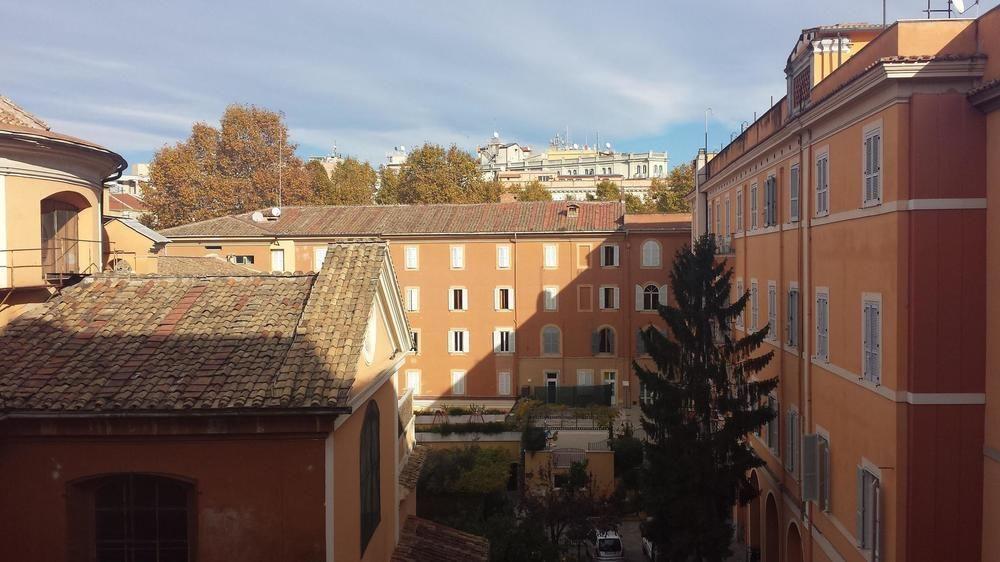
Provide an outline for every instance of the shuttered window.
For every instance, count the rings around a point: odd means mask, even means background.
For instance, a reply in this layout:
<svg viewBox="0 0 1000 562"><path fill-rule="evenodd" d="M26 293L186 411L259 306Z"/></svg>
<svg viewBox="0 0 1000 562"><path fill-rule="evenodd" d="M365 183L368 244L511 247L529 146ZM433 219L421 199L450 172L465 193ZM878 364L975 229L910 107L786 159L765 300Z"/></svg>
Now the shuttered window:
<svg viewBox="0 0 1000 562"><path fill-rule="evenodd" d="M859 548L872 551L872 561L882 560L881 543L881 526L880 485L879 478L866 468L857 466L857 494L856 531Z"/></svg>
<svg viewBox="0 0 1000 562"><path fill-rule="evenodd" d="M825 361L829 361L829 335L828 331L829 327L829 308L828 295L825 293L819 293L816 297L816 358Z"/></svg>
<svg viewBox="0 0 1000 562"><path fill-rule="evenodd" d="M542 339L543 355L559 355L561 352L560 337L561 336L560 329L556 326L547 326L542 329Z"/></svg>
<svg viewBox="0 0 1000 562"><path fill-rule="evenodd" d="M800 175L798 165L793 165L790 169L789 200L789 213L791 222L797 222L800 218Z"/></svg>
<svg viewBox="0 0 1000 562"><path fill-rule="evenodd" d="M789 409L786 418L786 429L785 466L788 471L794 478L798 479L799 433L799 416L797 411L793 409Z"/></svg>
<svg viewBox="0 0 1000 562"><path fill-rule="evenodd" d="M736 228L737 232L743 232L743 193L741 188L736 195Z"/></svg>
<svg viewBox="0 0 1000 562"><path fill-rule="evenodd" d="M880 385L880 373L881 359L880 355L881 335L880 302L873 300L864 300L863 306L863 376L865 380Z"/></svg>
<svg viewBox="0 0 1000 562"><path fill-rule="evenodd" d="M404 250L404 267L408 270L417 270L419 266L419 250L417 246L406 246Z"/></svg>
<svg viewBox="0 0 1000 562"><path fill-rule="evenodd" d="M738 279L736 283L736 298L739 299L743 297L744 293L744 285L742 279ZM736 326L742 329L744 326L744 311L741 309L736 319Z"/></svg>
<svg viewBox="0 0 1000 562"><path fill-rule="evenodd" d="M514 309L514 292L512 288L508 287L500 287L495 289L495 310L502 311L510 311Z"/></svg>
<svg viewBox="0 0 1000 562"><path fill-rule="evenodd" d="M777 398L773 396L768 396L768 406L775 414L775 418L767 423L767 443L770 450L777 456L779 455L779 437L780 413L779 404Z"/></svg>
<svg viewBox="0 0 1000 562"><path fill-rule="evenodd" d="M452 395L464 395L466 392L466 371L459 370L451 371L452 385Z"/></svg>
<svg viewBox="0 0 1000 562"><path fill-rule="evenodd" d="M449 330L449 346L448 351L452 353L465 353L469 351L469 334L468 330Z"/></svg>
<svg viewBox="0 0 1000 562"><path fill-rule="evenodd" d="M656 268L661 266L661 251L660 244L654 240L647 240L642 244L641 253L642 267Z"/></svg>
<svg viewBox="0 0 1000 562"><path fill-rule="evenodd" d="M467 310L468 306L467 295L467 290L464 288L451 288L450 291L449 310L456 311L460 311Z"/></svg>
<svg viewBox="0 0 1000 562"><path fill-rule="evenodd" d="M755 183L750 186L750 229L752 230L757 228L758 224L758 220L757 216L758 210L758 185Z"/></svg>
<svg viewBox="0 0 1000 562"><path fill-rule="evenodd" d="M601 287L599 293L599 308L606 310L613 310L619 308L619 291L618 287Z"/></svg>
<svg viewBox="0 0 1000 562"><path fill-rule="evenodd" d="M380 466L379 409L375 401L370 400L367 407L361 432L360 447L360 509L361 553L363 554L380 522L381 512L380 487Z"/></svg>
<svg viewBox="0 0 1000 562"><path fill-rule="evenodd" d="M829 170L829 159L828 155L824 154L816 159L816 181L815 185L816 197L816 215L826 215L829 211L829 180L828 176Z"/></svg>
<svg viewBox="0 0 1000 562"><path fill-rule="evenodd" d="M551 269L558 267L558 247L554 244L545 244L543 247L543 267Z"/></svg>
<svg viewBox="0 0 1000 562"><path fill-rule="evenodd" d="M496 249L497 251L497 269L509 269L511 266L511 249L509 245L497 245Z"/></svg>
<svg viewBox="0 0 1000 562"><path fill-rule="evenodd" d="M494 330L493 337L494 353L513 353L515 350L515 340L513 330L509 328L499 328Z"/></svg>
<svg viewBox="0 0 1000 562"><path fill-rule="evenodd" d="M758 326L759 304L757 282L752 280L750 292L751 309L750 330L752 331L756 331Z"/></svg>
<svg viewBox="0 0 1000 562"><path fill-rule="evenodd" d="M864 154L864 205L873 205L881 203L881 136L879 128L867 133L864 138L863 148Z"/></svg>
<svg viewBox="0 0 1000 562"><path fill-rule="evenodd" d="M768 339L776 341L778 340L777 325L776 321L777 317L776 292L776 286L774 282L769 282L768 289Z"/></svg>
<svg viewBox="0 0 1000 562"><path fill-rule="evenodd" d="M617 267L619 264L619 249L617 245L609 244L604 244L601 249L601 265L604 267Z"/></svg>
<svg viewBox="0 0 1000 562"><path fill-rule="evenodd" d="M504 396L509 396L511 393L511 371L500 371L498 374L498 394Z"/></svg>
<svg viewBox="0 0 1000 562"><path fill-rule="evenodd" d="M544 303L544 310L549 311L554 311L558 309L558 287L551 286L543 287Z"/></svg>
<svg viewBox="0 0 1000 562"><path fill-rule="evenodd" d="M464 269L465 265L464 255L464 246L450 246L450 265L451 269Z"/></svg>
<svg viewBox="0 0 1000 562"><path fill-rule="evenodd" d="M419 287L407 287L405 291L406 295L406 307L408 312L417 312L420 308L420 291Z"/></svg>
<svg viewBox="0 0 1000 562"><path fill-rule="evenodd" d="M592 340L592 352L595 354L615 354L615 332L609 327L602 327L593 333Z"/></svg>
<svg viewBox="0 0 1000 562"><path fill-rule="evenodd" d="M787 308L786 341L789 346L795 347L799 346L799 292L797 288L793 288L788 291Z"/></svg>
<svg viewBox="0 0 1000 562"><path fill-rule="evenodd" d="M763 219L765 227L777 225L777 185L775 176L770 176L765 180L764 197L764 215Z"/></svg>

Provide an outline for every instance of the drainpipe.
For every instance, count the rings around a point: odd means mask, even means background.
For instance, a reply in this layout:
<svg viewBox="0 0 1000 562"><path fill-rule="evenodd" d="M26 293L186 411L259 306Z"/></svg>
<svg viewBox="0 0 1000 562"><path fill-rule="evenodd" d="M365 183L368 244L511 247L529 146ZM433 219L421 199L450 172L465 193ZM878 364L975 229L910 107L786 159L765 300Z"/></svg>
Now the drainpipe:
<svg viewBox="0 0 1000 562"><path fill-rule="evenodd" d="M813 431L811 411L812 394L811 383L811 351L813 340L806 327L812 325L813 297L810 262L811 218L811 191L813 167L811 161L811 129L800 130L799 139L799 165L800 171L799 208L801 236L800 240L801 248L798 259L798 268L800 284L801 314L800 348L802 369L802 383L800 391L800 399L803 410L804 427L809 431ZM813 544L812 531L812 515L813 503L804 501L804 524L809 545ZM814 559L813 548L808 548L810 562Z"/></svg>

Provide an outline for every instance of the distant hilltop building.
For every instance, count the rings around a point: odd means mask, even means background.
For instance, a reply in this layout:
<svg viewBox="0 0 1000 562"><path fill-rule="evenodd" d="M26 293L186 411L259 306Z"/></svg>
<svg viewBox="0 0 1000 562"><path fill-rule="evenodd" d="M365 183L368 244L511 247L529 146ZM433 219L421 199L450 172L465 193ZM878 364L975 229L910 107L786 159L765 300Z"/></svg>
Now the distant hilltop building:
<svg viewBox="0 0 1000 562"><path fill-rule="evenodd" d="M403 165L406 161L408 156L406 147L402 145L398 146L394 146L391 152L386 154L385 168L399 172Z"/></svg>
<svg viewBox="0 0 1000 562"><path fill-rule="evenodd" d="M334 144L329 155L321 156L314 156L309 158L310 161L318 161L324 168L328 175L332 174L333 171L344 159L339 152L336 144Z"/></svg>
<svg viewBox="0 0 1000 562"><path fill-rule="evenodd" d="M548 189L556 200L583 200L590 194L596 193L596 186L600 181L609 180L621 186L625 192L645 199L654 178L667 178L669 159L666 152L645 152L637 153L615 152L609 142L603 146L570 144L566 137L557 135L551 140L547 151L535 154L530 147L516 142L503 143L499 134L495 132L487 144L477 148L480 168L485 179L496 180L512 187L518 187L537 180Z"/></svg>

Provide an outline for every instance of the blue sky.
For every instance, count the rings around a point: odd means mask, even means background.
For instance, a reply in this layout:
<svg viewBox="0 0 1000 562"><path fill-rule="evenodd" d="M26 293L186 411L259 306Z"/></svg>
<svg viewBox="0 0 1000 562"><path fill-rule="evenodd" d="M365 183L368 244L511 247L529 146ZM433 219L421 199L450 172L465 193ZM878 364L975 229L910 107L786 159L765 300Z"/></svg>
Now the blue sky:
<svg viewBox="0 0 1000 562"><path fill-rule="evenodd" d="M704 109L711 106L710 144L717 148L740 124L784 94L783 62L802 28L837 22L881 22L880 0L767 0L572 2L506 0L502 2L384 1L106 1L97 2L0 0L6 24L0 59L0 92L50 123L54 130L100 142L133 162L148 161L158 147L186 138L194 121L216 123L227 103L251 103L283 112L302 157L327 153L335 141L341 152L379 163L394 145L456 144L471 150L498 129L505 140L517 140L542 148L554 133L569 128L573 142L592 141L596 133L622 151L668 150L673 164L688 160L703 142ZM888 0L888 20L923 17L924 0ZM1000 1L983 0L982 12Z"/></svg>

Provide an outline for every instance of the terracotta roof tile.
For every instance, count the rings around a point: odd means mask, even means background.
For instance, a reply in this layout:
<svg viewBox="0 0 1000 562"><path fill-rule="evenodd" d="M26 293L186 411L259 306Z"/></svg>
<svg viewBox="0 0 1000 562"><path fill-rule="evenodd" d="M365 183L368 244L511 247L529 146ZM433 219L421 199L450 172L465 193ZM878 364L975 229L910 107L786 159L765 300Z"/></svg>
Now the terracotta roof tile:
<svg viewBox="0 0 1000 562"><path fill-rule="evenodd" d="M0 96L0 124L11 125L28 128L48 131L51 128L42 120L21 108L8 98L4 96Z"/></svg>
<svg viewBox="0 0 1000 562"><path fill-rule="evenodd" d="M417 485L423 465L426 459L427 453L427 446L416 445L411 452L404 467L399 476L399 484L410 490L414 490Z"/></svg>
<svg viewBox="0 0 1000 562"><path fill-rule="evenodd" d="M125 193L109 193L109 209L113 211L131 210L138 211L147 211L148 207L143 200L133 195Z"/></svg>
<svg viewBox="0 0 1000 562"><path fill-rule="evenodd" d="M100 412L267 408L339 407L351 388L376 285L374 280L386 257L385 242L332 244L319 274L293 275L94 277L66 290L53 300L14 319L0 334L4 360L0 368L0 411Z"/></svg>
<svg viewBox="0 0 1000 562"><path fill-rule="evenodd" d="M186 256L158 256L157 261L159 275L184 276L199 276L252 275L257 273L256 271L215 256L198 257Z"/></svg>
<svg viewBox="0 0 1000 562"><path fill-rule="evenodd" d="M250 213L216 218L166 229L160 232L169 238L198 237L265 236L367 236L446 233L450 234L477 233L586 232L610 232L621 228L624 206L618 202L579 202L553 201L470 204L285 207L278 219L254 222ZM578 217L569 217L566 208L572 203L579 207Z"/></svg>
<svg viewBox="0 0 1000 562"><path fill-rule="evenodd" d="M489 542L484 538L414 516L409 516L401 532L399 541L391 559L394 562L475 562L489 560Z"/></svg>

